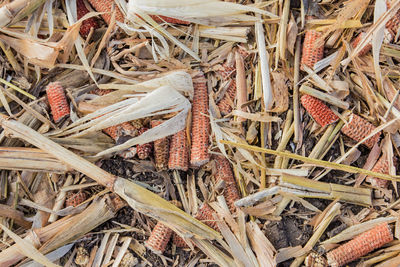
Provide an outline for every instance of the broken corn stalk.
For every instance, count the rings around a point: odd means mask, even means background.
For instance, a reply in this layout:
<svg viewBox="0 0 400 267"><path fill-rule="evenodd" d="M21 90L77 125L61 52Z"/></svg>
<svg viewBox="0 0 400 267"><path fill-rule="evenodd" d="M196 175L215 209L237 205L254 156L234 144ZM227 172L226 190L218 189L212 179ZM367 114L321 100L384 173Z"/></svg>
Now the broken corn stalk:
<svg viewBox="0 0 400 267"><path fill-rule="evenodd" d="M124 20L124 16L114 0L88 0L88 1L96 11L101 12L105 12L105 13L101 15L105 22L109 25L111 20L111 13L113 5L115 6L116 14L116 18L115 16L116 21L123 22Z"/></svg>
<svg viewBox="0 0 400 267"><path fill-rule="evenodd" d="M68 207L70 206L75 207L79 205L84 202L87 198L86 192L80 191L76 193L72 193L72 192L69 194L68 195L65 202L65 206Z"/></svg>
<svg viewBox="0 0 400 267"><path fill-rule="evenodd" d="M185 129L178 132L171 137L171 140L169 152L169 158L168 165L169 169L185 171L187 171L189 167L189 153L188 155L189 149Z"/></svg>
<svg viewBox="0 0 400 267"><path fill-rule="evenodd" d="M359 116L354 114L353 113L350 117L348 122L341 130L344 134L356 141L359 142L371 133L376 128L373 125ZM373 136L365 141L363 144L367 146L367 147L371 149L374 145L376 143L377 143L380 137L380 132L379 132Z"/></svg>
<svg viewBox="0 0 400 267"><path fill-rule="evenodd" d="M84 37L86 37L89 33L91 29L91 28L96 29L98 28L98 24L95 18L93 17L83 21L80 28L80 34ZM77 6L77 16L78 20L87 14L89 11L85 5L84 1L82 0L77 0L76 4Z"/></svg>
<svg viewBox="0 0 400 267"><path fill-rule="evenodd" d="M323 127L327 125L331 124L339 120L338 116L332 112L332 110L321 101L318 99L310 95L303 95L301 98L301 102L303 106L307 111L314 119L317 123Z"/></svg>
<svg viewBox="0 0 400 267"><path fill-rule="evenodd" d="M154 151L155 163L157 170L165 170L168 168L169 146L169 139L170 138L167 137L160 139L154 141ZM151 127L153 128L161 124L162 124L163 121L159 120L155 120L151 121Z"/></svg>
<svg viewBox="0 0 400 267"><path fill-rule="evenodd" d="M217 170L216 175L216 182L223 180L225 183L224 196L228 206L231 212L233 213L236 209L234 202L240 198L239 192L237 188L236 181L233 174L229 161L224 157L222 156L216 156L215 159L216 166Z"/></svg>
<svg viewBox="0 0 400 267"><path fill-rule="evenodd" d="M366 32L361 32L351 43L351 45L353 49L356 48L361 41L362 40L365 38L366 34ZM364 46L364 47L358 54L358 56L362 56L368 53L372 48L372 44L371 42Z"/></svg>
<svg viewBox="0 0 400 267"><path fill-rule="evenodd" d="M385 156L381 156L377 162L374 166L372 170L372 171L387 174L389 174L389 163ZM372 176L368 176L366 179L366 181L371 183L372 186L374 186L382 188L386 188L388 184L389 181L387 180L380 179Z"/></svg>
<svg viewBox="0 0 400 267"><path fill-rule="evenodd" d="M198 78L193 80L194 92L193 102L192 109L192 129L191 133L192 135L191 158L190 162L193 167L200 167L208 162L210 158L208 151L209 144L210 128L210 120L208 116L208 107L209 109L207 82L203 74Z"/></svg>
<svg viewBox="0 0 400 267"><path fill-rule="evenodd" d="M327 258L329 266L336 267L342 266L359 258L393 240L393 235L391 229L387 223L383 223L360 235L356 237L352 240L346 243L335 249L327 254Z"/></svg>
<svg viewBox="0 0 400 267"><path fill-rule="evenodd" d="M310 68L313 69L313 68L315 64L316 63L323 58L324 50L324 44L319 44L322 33L311 29L306 31L303 43L303 45L301 63L301 70L304 70L302 65L305 65Z"/></svg>
<svg viewBox="0 0 400 267"><path fill-rule="evenodd" d="M170 228L166 226L162 223L158 222L152 231L152 232L149 238L145 243L145 246L155 253L159 255L161 255L165 250L173 232Z"/></svg>
<svg viewBox="0 0 400 267"><path fill-rule="evenodd" d="M149 157L153 149L153 147L152 143L144 143L146 144L137 145L137 154L139 159L145 159ZM149 129L144 127L140 129L139 130L138 134L140 135Z"/></svg>
<svg viewBox="0 0 400 267"><path fill-rule="evenodd" d="M49 84L46 88L46 92L51 111L53 118L56 123L66 117L70 115L70 110L64 90L60 83L56 82L54 82Z"/></svg>

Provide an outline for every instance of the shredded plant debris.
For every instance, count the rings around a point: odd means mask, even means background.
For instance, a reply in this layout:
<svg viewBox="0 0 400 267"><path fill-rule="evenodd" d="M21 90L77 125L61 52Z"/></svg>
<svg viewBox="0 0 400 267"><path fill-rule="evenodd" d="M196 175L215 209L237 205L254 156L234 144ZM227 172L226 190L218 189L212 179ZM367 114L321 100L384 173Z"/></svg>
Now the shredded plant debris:
<svg viewBox="0 0 400 267"><path fill-rule="evenodd" d="M211 266L309 267L342 266L400 266L400 206L398 176L400 137L400 0L284 0L280 1L222 0L5 0L0 3L0 266Z"/></svg>

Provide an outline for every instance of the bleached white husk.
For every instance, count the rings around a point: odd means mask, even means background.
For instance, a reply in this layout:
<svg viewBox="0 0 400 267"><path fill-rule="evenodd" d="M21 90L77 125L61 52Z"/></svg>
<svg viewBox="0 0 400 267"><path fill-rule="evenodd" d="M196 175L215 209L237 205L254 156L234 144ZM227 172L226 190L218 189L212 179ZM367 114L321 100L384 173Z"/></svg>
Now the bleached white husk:
<svg viewBox="0 0 400 267"><path fill-rule="evenodd" d="M123 144L115 146L100 153L96 156L102 156L111 153L126 149L134 145L146 143L171 135L183 129L186 124L186 118L191 107L189 100L182 95L176 90L169 86L163 86L147 94L143 98L138 101L135 98L122 101L98 110L80 119L65 131L58 135L65 135L73 133L70 137L77 137L115 125L125 122L152 116L167 114L177 112L177 114L157 127L152 128L139 136L131 139Z"/></svg>

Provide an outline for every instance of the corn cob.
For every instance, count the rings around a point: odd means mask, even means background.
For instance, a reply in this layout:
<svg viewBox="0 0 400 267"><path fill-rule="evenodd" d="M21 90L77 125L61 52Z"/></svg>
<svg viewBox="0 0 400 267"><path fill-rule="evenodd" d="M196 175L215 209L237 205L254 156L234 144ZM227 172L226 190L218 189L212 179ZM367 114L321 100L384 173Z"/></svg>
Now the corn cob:
<svg viewBox="0 0 400 267"><path fill-rule="evenodd" d="M210 134L210 121L208 115L208 94L207 83L203 74L200 78L193 80L194 92L192 111L192 127L191 131L192 135L191 158L190 162L193 167L200 167L208 162L210 158L208 151Z"/></svg>
<svg viewBox="0 0 400 267"><path fill-rule="evenodd" d="M328 264L326 259L322 256L314 252L311 252L305 259L304 261L305 267L328 267Z"/></svg>
<svg viewBox="0 0 400 267"><path fill-rule="evenodd" d="M196 219L201 221L210 227L217 231L219 231L218 225L212 215L214 212L214 211L210 206L210 205L205 202L204 202L198 210L196 215L195 217Z"/></svg>
<svg viewBox="0 0 400 267"><path fill-rule="evenodd" d="M52 115L53 115L53 119L56 123L68 116L69 116L70 112L69 104L68 104L66 96L63 88L60 84L59 82L54 82L49 84L48 84L46 88L46 92Z"/></svg>
<svg viewBox="0 0 400 267"><path fill-rule="evenodd" d="M66 197L65 206L67 207L71 207L69 206L75 207L84 202L87 198L86 192L80 191L76 193L72 193L68 194L67 199Z"/></svg>
<svg viewBox="0 0 400 267"><path fill-rule="evenodd" d="M157 169L160 170L165 170L168 168L169 140L169 139L170 138L167 137L154 141L154 150L155 164ZM153 128L161 124L163 122L160 120L154 120L152 121L151 122L151 127Z"/></svg>
<svg viewBox="0 0 400 267"><path fill-rule="evenodd" d="M210 227L217 231L219 231L217 224L214 219L212 215L214 211L206 202L204 202L199 209L195 217L197 220L201 221ZM178 234L174 233L173 236L173 242L176 246L177 247L185 248L189 247L186 243L183 238L181 238Z"/></svg>
<svg viewBox="0 0 400 267"><path fill-rule="evenodd" d="M177 234L174 232L173 234L172 241L175 246L181 248L185 248L189 247L182 237L181 237Z"/></svg>
<svg viewBox="0 0 400 267"><path fill-rule="evenodd" d="M189 153L188 155L189 150L186 133L185 129L174 134L171 138L171 141L169 151L169 155L168 168L176 170L187 171L189 167Z"/></svg>
<svg viewBox="0 0 400 267"><path fill-rule="evenodd" d="M88 1L97 12L107 12L104 14L102 14L102 17L107 24L109 25L111 20L111 13L113 5L115 5L116 15L116 21L123 22L124 20L124 16L114 0L88 0Z"/></svg>
<svg viewBox="0 0 400 267"><path fill-rule="evenodd" d="M165 250L173 232L172 230L160 222L158 222L152 231L152 232L149 238L145 243L145 246L151 250L155 253L159 255L161 255Z"/></svg>
<svg viewBox="0 0 400 267"><path fill-rule="evenodd" d="M137 145L137 154L139 159L145 159L149 157L153 149L153 147L152 143L144 143L146 144ZM144 127L140 129L139 130L138 134L140 135L144 133L144 132L148 130L149 129Z"/></svg>
<svg viewBox="0 0 400 267"><path fill-rule="evenodd" d="M189 21L179 20L181 19L176 19L174 18L161 15L150 15L151 18L158 23L167 23L174 24L189 25L190 23ZM136 16L140 17L139 15Z"/></svg>
<svg viewBox="0 0 400 267"><path fill-rule="evenodd" d="M385 174L389 174L389 163L385 156L381 156L377 162L374 166L372 170L372 171ZM371 183L372 186L374 186L382 188L386 188L388 184L389 181L387 180L376 178L377 177L368 176L366 179L367 182Z"/></svg>
<svg viewBox="0 0 400 267"><path fill-rule="evenodd" d="M303 106L307 111L314 119L317 123L323 127L327 125L331 124L337 121L339 118L337 115L333 113L331 109L318 99L310 95L303 95L301 98L301 102Z"/></svg>
<svg viewBox="0 0 400 267"><path fill-rule="evenodd" d="M324 44L319 45L320 39L322 37L322 33L319 32L315 30L307 30L304 37L302 53L301 64L301 70L304 70L303 65L305 65L310 68L312 69L317 62L323 58L324 48Z"/></svg>
<svg viewBox="0 0 400 267"><path fill-rule="evenodd" d="M91 29L91 28L96 29L98 28L98 24L95 18L93 17L83 21L80 28L80 34L84 37L86 37L89 33ZM83 1L84 0L77 0L76 5L77 3L77 16L78 20L88 13L89 13L89 11L86 7Z"/></svg>
<svg viewBox="0 0 400 267"><path fill-rule="evenodd" d="M335 249L327 254L327 258L329 266L336 267L342 266L359 258L393 240L393 235L391 229L387 223L383 223L378 225L366 232L361 234L350 241L346 243Z"/></svg>
<svg viewBox="0 0 400 267"><path fill-rule="evenodd" d="M115 90L107 89L95 89L89 92L91 94L100 95L98 96L103 96L108 94L114 91Z"/></svg>
<svg viewBox="0 0 400 267"><path fill-rule="evenodd" d="M361 32L351 43L351 45L353 49L357 47L357 46L365 36L366 34L366 32ZM364 47L358 54L358 56L362 56L368 53L372 48L372 44L371 42L364 46Z"/></svg>
<svg viewBox="0 0 400 267"><path fill-rule="evenodd" d="M136 136L138 133L138 128L134 127L131 123L127 122L125 122L120 124L108 127L104 129L103 128L103 132L110 136L116 143L120 137L123 136Z"/></svg>
<svg viewBox="0 0 400 267"><path fill-rule="evenodd" d="M357 115L353 114L352 114L349 119L348 123L341 129L342 133L343 133L354 140L358 142L360 141L372 132L376 128L372 124ZM375 143L377 143L380 137L380 132L378 132L378 133L366 140L363 144L370 148L372 148L373 147Z"/></svg>
<svg viewBox="0 0 400 267"><path fill-rule="evenodd" d="M236 96L236 81L232 77L236 70L235 63L235 58L234 53L230 53L226 61L218 71L223 81L229 81L227 89L223 98L219 101L217 105L222 115L228 115L232 110L232 106L231 104L234 100ZM243 48L239 46L238 53L245 59L250 54Z"/></svg>
<svg viewBox="0 0 400 267"><path fill-rule="evenodd" d="M394 37L396 36L400 26L400 10L398 10L394 16L387 22L385 26L389 31L392 35ZM391 1L389 0L386 1L387 8L388 10L391 6Z"/></svg>
<svg viewBox="0 0 400 267"><path fill-rule="evenodd" d="M216 168L217 169L216 174L216 181L218 182L222 179L225 183L224 196L226 200L228 206L231 212L233 213L236 209L234 202L240 198L239 191L238 191L235 179L229 162L225 157L220 156L216 156L215 158Z"/></svg>

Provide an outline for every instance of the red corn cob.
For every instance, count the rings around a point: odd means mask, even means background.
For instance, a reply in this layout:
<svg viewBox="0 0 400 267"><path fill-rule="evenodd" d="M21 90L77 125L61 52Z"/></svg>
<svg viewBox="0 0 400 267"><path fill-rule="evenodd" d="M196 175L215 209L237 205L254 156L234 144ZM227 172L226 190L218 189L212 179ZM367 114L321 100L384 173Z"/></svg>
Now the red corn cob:
<svg viewBox="0 0 400 267"><path fill-rule="evenodd" d="M336 267L340 267L361 257L376 249L393 240L393 235L391 229L387 223L383 223L376 226L368 231L363 233L356 237L352 240L346 243L335 249L327 254L327 258L329 266Z"/></svg>
<svg viewBox="0 0 400 267"><path fill-rule="evenodd" d="M192 139L191 154L191 158L190 162L193 167L200 167L208 162L210 158L208 151L210 132L210 121L208 115L208 94L207 83L203 74L200 78L193 80L194 92L192 111Z"/></svg>
<svg viewBox="0 0 400 267"><path fill-rule="evenodd" d="M76 193L70 193L67 197L65 202L65 206L68 207L70 206L75 207L82 203L87 199L87 194L82 191L80 191Z"/></svg>
<svg viewBox="0 0 400 267"><path fill-rule="evenodd" d="M224 157L222 156L217 156L215 157L216 169L217 169L216 176L216 180L217 182L221 180L225 182L224 196L226 200L228 206L231 212L233 213L236 209L234 202L240 198L239 192L237 188L236 181L233 174L229 161Z"/></svg>
<svg viewBox="0 0 400 267"><path fill-rule="evenodd" d="M175 24L188 25L191 23L188 21L186 21L174 18L161 15L150 15L151 18L158 23L163 23L168 22L166 23ZM139 15L136 16L140 17Z"/></svg>
<svg viewBox="0 0 400 267"><path fill-rule="evenodd" d="M301 102L303 106L307 111L314 119L317 123L323 127L327 125L331 124L337 121L339 118L337 115L333 113L331 109L318 99L310 95L303 95L301 98Z"/></svg>
<svg viewBox="0 0 400 267"><path fill-rule="evenodd" d="M103 132L110 136L113 140L117 142L120 137L123 136L136 136L138 132L138 129L128 122L126 122L116 125L103 129Z"/></svg>
<svg viewBox="0 0 400 267"><path fill-rule="evenodd" d="M386 29L388 29L394 38L396 35L399 29L400 25L400 10L398 10L394 16L386 23ZM389 0L386 1L387 8L388 10L391 6L391 1Z"/></svg>
<svg viewBox="0 0 400 267"><path fill-rule="evenodd" d="M187 139L186 133L185 129L180 131L172 136L170 145L169 154L169 158L168 165L169 169L173 169L178 170L187 171L189 167L189 157L188 153L189 149Z"/></svg>
<svg viewBox="0 0 400 267"><path fill-rule="evenodd" d="M231 78L235 71L235 65L234 54L230 53L226 61L218 72L222 78L222 81L228 81L229 79L229 83L225 93L221 100L219 101L217 105L222 115L226 115L230 113L232 110L232 104L236 96L236 81Z"/></svg>
<svg viewBox="0 0 400 267"><path fill-rule="evenodd" d="M80 28L80 34L84 37L86 37L89 33L91 29L92 28L96 29L98 28L98 24L95 18L93 17L83 21ZM89 13L89 11L86 7L83 1L84 0L77 0L76 5L77 3L77 16L78 20L88 13Z"/></svg>
<svg viewBox="0 0 400 267"><path fill-rule="evenodd" d="M210 206L210 205L205 202L204 202L198 210L197 214L196 214L195 218L201 221L210 227L217 231L219 231L218 225L212 215L214 212L214 211Z"/></svg>
<svg viewBox="0 0 400 267"><path fill-rule="evenodd" d="M108 94L114 91L115 90L107 89L95 89L89 92L91 94L100 95L98 96L103 96Z"/></svg>
<svg viewBox="0 0 400 267"><path fill-rule="evenodd" d="M305 65L310 68L312 69L317 62L323 58L324 48L324 44L320 45L318 44L322 35L322 33L318 32L315 30L307 30L305 34L303 45L301 63L301 70L304 70L303 65Z"/></svg>
<svg viewBox="0 0 400 267"><path fill-rule="evenodd" d="M97 12L107 12L104 14L102 14L102 17L107 24L109 25L111 20L111 13L113 5L115 6L116 14L116 21L123 22L124 20L124 16L114 0L88 0L88 1Z"/></svg>
<svg viewBox="0 0 400 267"><path fill-rule="evenodd" d="M343 133L354 140L358 142L360 141L372 132L376 128L372 124L357 115L353 114L349 117L349 122L341 129L342 133ZM380 137L380 132L378 132L378 133L366 140L363 144L370 148L372 148L373 147L375 143L377 143Z"/></svg>
<svg viewBox="0 0 400 267"><path fill-rule="evenodd" d="M153 149L153 147L152 143L144 143L146 144L137 145L137 154L139 159L145 159L149 157ZM144 127L140 129L138 134L140 135L144 133L144 132L148 130L149 129Z"/></svg>
<svg viewBox="0 0 400 267"><path fill-rule="evenodd" d="M353 49L357 47L357 46L365 36L366 34L366 32L361 32L351 43L351 45ZM364 46L364 47L358 54L358 56L362 56L368 53L372 48L372 44L371 42Z"/></svg>
<svg viewBox="0 0 400 267"><path fill-rule="evenodd" d="M165 251L167 245L171 237L173 231L169 228L160 222L157 223L157 224L152 231L152 232L149 238L145 243L145 246L151 250L155 253L160 255L161 254Z"/></svg>
<svg viewBox="0 0 400 267"><path fill-rule="evenodd" d="M170 138L167 137L154 141L154 150L155 164L157 169L160 170L165 170L168 168L169 140L169 139ZM151 127L153 128L161 124L164 121L158 120L154 120L152 121L151 122Z"/></svg>
<svg viewBox="0 0 400 267"><path fill-rule="evenodd" d="M201 221L210 227L217 231L219 231L217 224L215 220L212 215L214 211L205 201L198 210L198 211L195 217L197 220ZM189 247L186 243L183 238L181 238L178 234L174 233L173 236L173 243L178 247L186 248Z"/></svg>
<svg viewBox="0 0 400 267"><path fill-rule="evenodd" d="M223 97L218 103L217 105L222 115L226 115L229 114L232 110L232 104L235 99L236 95L236 83L234 80L230 80L229 84L224 96Z"/></svg>
<svg viewBox="0 0 400 267"><path fill-rule="evenodd" d="M385 156L381 156L377 162L374 166L372 170L372 171L385 174L389 174L389 163ZM375 177L369 176L366 178L367 182L371 183L372 186L374 186L382 188L386 188L388 184L389 181L387 180L377 178Z"/></svg>
<svg viewBox="0 0 400 267"><path fill-rule="evenodd" d="M49 103L53 117L53 118L56 123L68 116L69 116L70 112L69 104L68 104L66 96L63 88L59 82L55 82L48 84L46 88L46 92Z"/></svg>
<svg viewBox="0 0 400 267"><path fill-rule="evenodd" d="M177 234L174 232L173 234L172 241L175 246L181 248L185 248L189 247L182 237L181 237Z"/></svg>

